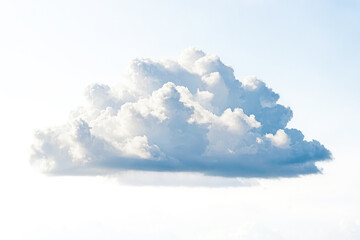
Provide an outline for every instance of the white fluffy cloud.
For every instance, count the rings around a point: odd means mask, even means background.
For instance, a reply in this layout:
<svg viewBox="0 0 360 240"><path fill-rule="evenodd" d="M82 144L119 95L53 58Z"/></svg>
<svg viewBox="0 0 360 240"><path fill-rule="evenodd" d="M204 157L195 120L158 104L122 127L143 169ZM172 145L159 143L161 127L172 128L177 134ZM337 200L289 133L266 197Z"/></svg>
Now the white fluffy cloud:
<svg viewBox="0 0 360 240"><path fill-rule="evenodd" d="M235 78L232 68L222 63L218 56L206 54L199 49L188 48L175 60L136 59L132 61L126 78L117 86L112 87L101 84L94 84L86 90L87 105L73 111L69 122L60 127L37 131L31 159L32 163L40 167L46 172L54 174L109 174L127 170L173 172L194 172L210 175L230 177L267 177L294 176L319 172L314 162L330 158L330 152L317 141L306 141L299 130L285 128L292 115L290 108L277 104L279 96L262 81L254 77L248 77L240 81Z"/></svg>

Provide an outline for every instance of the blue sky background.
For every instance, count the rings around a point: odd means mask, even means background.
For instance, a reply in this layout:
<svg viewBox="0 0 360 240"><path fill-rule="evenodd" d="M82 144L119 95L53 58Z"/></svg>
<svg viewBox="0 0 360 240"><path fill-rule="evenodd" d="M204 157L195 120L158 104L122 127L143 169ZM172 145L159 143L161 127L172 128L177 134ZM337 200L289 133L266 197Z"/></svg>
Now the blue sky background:
<svg viewBox="0 0 360 240"><path fill-rule="evenodd" d="M360 235L359 203L359 173L360 95L359 67L360 59L360 3L356 1L168 1L52 1L5 1L0 2L0 105L3 112L1 119L1 188L4 196L0 208L3 213L0 220L5 229L0 235L7 239L99 239L120 239L205 239L263 239L263 235L271 239L358 239ZM223 62L232 66L238 79L252 74L262 79L280 95L280 103L291 107L295 115L289 126L299 128L308 139L317 139L333 152L334 161L323 164L324 174L296 179L260 180L260 184L254 187L234 188L134 187L118 185L114 179L92 178L49 178L34 171L27 162L34 129L61 124L66 121L68 112L83 101L83 91L88 84L96 82L114 84L120 80L130 60L136 57L175 58L187 46L194 46L219 56Z"/></svg>

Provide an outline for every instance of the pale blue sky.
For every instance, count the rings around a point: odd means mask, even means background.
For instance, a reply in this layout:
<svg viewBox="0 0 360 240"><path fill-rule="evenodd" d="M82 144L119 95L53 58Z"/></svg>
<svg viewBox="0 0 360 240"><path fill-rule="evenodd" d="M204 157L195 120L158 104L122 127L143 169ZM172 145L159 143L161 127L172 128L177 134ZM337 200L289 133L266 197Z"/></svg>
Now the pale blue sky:
<svg viewBox="0 0 360 240"><path fill-rule="evenodd" d="M55 239L54 234L60 239L145 239L237 239L242 236L246 239L258 239L268 235L272 239L358 239L360 235L359 157L360 111L360 1L281 1L271 0L215 1L5 1L0 2L0 106L3 112L1 119L1 186L4 197L0 207L2 214L0 222L6 228L0 234L5 239ZM220 56L223 62L232 66L238 79L254 74L280 94L280 103L291 107L295 115L289 125L300 129L308 139L316 138L332 151L335 158L333 162L324 164L324 174L296 179L260 180L260 186L245 188L226 188L222 189L192 188L133 187L119 185L115 180L65 177L61 178L48 178L33 170L27 162L34 129L65 123L68 113L82 102L84 87L93 82L113 84L121 80L129 61L135 57L176 58L183 49L191 45Z"/></svg>
<svg viewBox="0 0 360 240"><path fill-rule="evenodd" d="M236 74L240 79L248 75L255 75L262 79L282 95L280 100L294 108L304 108L315 112L319 109L346 108L351 112L357 112L348 105L354 105L358 102L359 74L357 67L360 61L359 32L359 2L353 1L250 1L136 1L132 2L112 1L97 2L93 1L59 1L55 2L41 1L4 1L1 14L3 63L4 69L10 71L7 76L15 78L18 73L14 68L22 66L21 73L38 80L53 78L47 71L55 72L59 79L74 78L81 88L89 82L97 82L114 83L125 70L130 59L135 57L174 58L186 47L193 46L201 48L207 52L217 54L226 63L234 67ZM67 83L63 80L58 82L44 81L51 86L65 87ZM18 86L19 79L14 79L10 84ZM306 114L295 112L295 119ZM299 92L306 92L306 98L299 94ZM79 91L74 88L74 96ZM32 80L24 84L33 84Z"/></svg>

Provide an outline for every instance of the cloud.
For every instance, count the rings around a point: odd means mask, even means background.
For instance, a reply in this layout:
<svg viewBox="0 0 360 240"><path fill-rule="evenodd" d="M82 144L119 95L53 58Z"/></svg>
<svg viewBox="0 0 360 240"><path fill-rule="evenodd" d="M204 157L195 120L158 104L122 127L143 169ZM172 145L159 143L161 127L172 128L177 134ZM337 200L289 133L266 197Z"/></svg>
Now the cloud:
<svg viewBox="0 0 360 240"><path fill-rule="evenodd" d="M292 116L291 109L277 103L279 96L262 81L255 77L248 77L240 81L235 78L232 68L226 65L215 55L206 54L199 49L189 48L184 50L177 60L136 59L132 61L125 79L115 87L102 84L94 84L86 89L87 104L72 112L68 123L62 126L36 131L31 162L47 173L62 175L109 175L127 171L180 172L192 172L198 174L227 177L289 177L320 172L315 162L331 158L330 152L316 140L305 141L303 135L299 130L285 128Z"/></svg>

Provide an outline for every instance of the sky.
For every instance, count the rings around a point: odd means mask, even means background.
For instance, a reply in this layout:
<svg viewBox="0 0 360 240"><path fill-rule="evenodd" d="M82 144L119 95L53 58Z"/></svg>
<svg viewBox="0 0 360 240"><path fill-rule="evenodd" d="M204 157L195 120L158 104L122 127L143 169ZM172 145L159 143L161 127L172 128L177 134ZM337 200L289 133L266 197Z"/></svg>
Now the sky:
<svg viewBox="0 0 360 240"><path fill-rule="evenodd" d="M360 31L360 4L356 1L273 1L269 0L213 1L7 1L0 2L0 100L1 118L0 185L1 193L0 208L1 238L10 239L274 239L360 239L360 180L359 171L360 97L359 93ZM270 177L258 169L245 178L243 173L229 177L227 172L206 171L200 166L190 174L181 171L163 172L150 172L145 168L131 168L123 173L98 170L91 174L61 171L56 174L43 173L30 164L37 131L58 128L60 133L68 132L60 127L69 123L79 107L88 106L89 86L105 85L115 90L117 85L137 81L136 89L141 88L143 76L133 66L136 58L146 66L156 63L170 71L177 86L177 74L187 74L202 80L209 69L195 64L189 66L179 57L190 47L200 49L207 55L215 54L228 67L209 71L219 72L223 79L231 79L225 69L233 69L235 78L242 82L241 86L225 85L231 89L244 89L247 76L257 76L248 80L249 86L260 84L265 92L279 94L279 100L271 103L291 108L293 116L285 128L297 128L305 137L301 143L316 140L332 153L332 161L316 162L316 166L322 173L305 172L300 176L284 171ZM248 118L252 113L257 120L263 111L253 111L244 104L245 116L233 109L228 115L238 117L250 130L242 134L260 137L269 147L260 149L277 149L283 153L293 148L284 141L278 147L273 140L280 128L265 132ZM180 100L176 103L192 105L199 113L196 102L208 106L207 110L218 115L234 102L230 96L224 106L206 105L197 94L195 86L192 96L195 101ZM119 148L117 157L147 154L134 147L136 140ZM150 148L152 143L171 150L164 151L164 162L174 156L172 145L160 145L158 138L145 131ZM134 95L137 102L162 87L166 79L160 78L161 86ZM167 84L163 90L170 89L185 97L185 91ZM221 120L208 119L206 124L215 130ZM212 157L222 149L204 147ZM104 130L91 125L93 133L97 136ZM93 125L96 119L81 117ZM133 69L134 78L129 77L129 69ZM259 100L263 92L253 96ZM224 116L222 124L230 123ZM165 68L173 64L182 67ZM215 96L223 96L220 90ZM141 142L144 138L134 138Z"/></svg>

